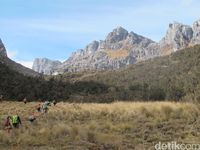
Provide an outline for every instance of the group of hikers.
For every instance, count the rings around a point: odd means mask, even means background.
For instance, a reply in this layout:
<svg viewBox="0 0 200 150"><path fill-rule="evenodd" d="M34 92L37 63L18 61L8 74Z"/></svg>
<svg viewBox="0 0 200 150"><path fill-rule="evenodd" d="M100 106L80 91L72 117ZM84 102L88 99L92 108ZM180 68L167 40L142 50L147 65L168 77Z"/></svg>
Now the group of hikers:
<svg viewBox="0 0 200 150"><path fill-rule="evenodd" d="M23 124L22 123L20 116L17 114L16 115L8 116L7 116L4 122L4 129L9 133L10 133L11 129L15 128L19 128L19 126ZM38 104L35 109L35 111L43 113L47 113L48 111L50 105L51 107L51 102L47 101L43 102L42 104ZM30 121L28 122L33 123L36 119L36 117L35 112L32 112L27 119L27 121ZM52 103L54 106L58 103L54 100L53 99ZM26 103L27 105L27 100L25 97L23 101L25 105Z"/></svg>

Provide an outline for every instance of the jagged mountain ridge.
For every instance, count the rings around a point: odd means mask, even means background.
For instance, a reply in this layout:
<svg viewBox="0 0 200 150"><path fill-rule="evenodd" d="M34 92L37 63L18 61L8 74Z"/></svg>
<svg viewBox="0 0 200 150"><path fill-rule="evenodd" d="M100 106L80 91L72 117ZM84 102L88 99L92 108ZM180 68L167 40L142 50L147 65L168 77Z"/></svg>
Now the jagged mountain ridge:
<svg viewBox="0 0 200 150"><path fill-rule="evenodd" d="M146 53L150 51L149 48L153 44L155 44L155 42L149 39L136 34L132 32L128 33L128 31L127 31L121 27L119 27L115 29L114 28L113 32L109 33L105 40L103 41L94 41L85 47L85 49L81 49L74 53L73 53L71 57L60 66L59 66L58 70L73 72L85 70L102 69L117 69L125 66L129 64L133 64L137 61L143 59L145 58L143 57L149 57L149 59L152 55L151 53L147 54ZM156 55L154 52L152 56Z"/></svg>
<svg viewBox="0 0 200 150"><path fill-rule="evenodd" d="M7 57L7 52L5 47L2 41L1 40L0 38L0 63L4 64L9 67L9 68L18 72L27 76L37 76L40 74L36 72L31 69L27 68L20 64L19 64Z"/></svg>
<svg viewBox="0 0 200 150"><path fill-rule="evenodd" d="M133 32L129 32L121 27L115 28L112 32L107 35L105 40L98 41L94 41L86 46L84 49L80 49L73 53L66 61L61 64L56 65L48 65L50 72L64 73L62 72L74 72L86 70L92 70L99 69L97 70L113 69L117 69L132 64L152 58L159 56L168 55L176 51L193 45L200 44L200 20L194 22L193 27L176 22L170 24L165 37L161 39L158 43L153 41L150 39L137 34ZM37 68L40 68L45 72L45 68L46 67L42 68L42 64L38 64ZM33 65L36 66L36 64Z"/></svg>

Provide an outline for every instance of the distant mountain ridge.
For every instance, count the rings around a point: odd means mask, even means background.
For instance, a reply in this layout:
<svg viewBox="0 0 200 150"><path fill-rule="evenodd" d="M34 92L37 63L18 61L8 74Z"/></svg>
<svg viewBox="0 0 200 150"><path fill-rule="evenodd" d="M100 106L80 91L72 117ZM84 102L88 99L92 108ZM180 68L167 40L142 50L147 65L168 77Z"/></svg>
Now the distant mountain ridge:
<svg viewBox="0 0 200 150"><path fill-rule="evenodd" d="M66 72L75 72L87 70L98 70L117 69L132 64L152 58L160 56L168 55L178 50L192 46L200 43L200 20L194 22L192 27L187 25L176 22L170 24L165 37L161 39L161 41L157 43L150 39L137 34L133 32L129 32L122 27L118 27L111 32L106 36L105 40L98 41L94 41L86 46L84 49L80 49L73 53L67 60L62 63L57 63L50 60L48 62L43 59L35 59L38 61L34 61L33 68L36 72L40 68L39 72L43 72L47 74L54 74ZM45 62L46 66L42 63L37 62Z"/></svg>

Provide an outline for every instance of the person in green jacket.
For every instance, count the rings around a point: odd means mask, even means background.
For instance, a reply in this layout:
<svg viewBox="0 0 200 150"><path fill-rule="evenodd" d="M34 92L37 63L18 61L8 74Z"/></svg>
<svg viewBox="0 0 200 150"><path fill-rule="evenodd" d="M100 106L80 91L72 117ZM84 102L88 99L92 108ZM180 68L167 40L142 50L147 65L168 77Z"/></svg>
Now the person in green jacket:
<svg viewBox="0 0 200 150"><path fill-rule="evenodd" d="M23 124L22 123L20 117L18 115L15 115L11 116L12 127L13 126L15 128L19 128L19 125Z"/></svg>

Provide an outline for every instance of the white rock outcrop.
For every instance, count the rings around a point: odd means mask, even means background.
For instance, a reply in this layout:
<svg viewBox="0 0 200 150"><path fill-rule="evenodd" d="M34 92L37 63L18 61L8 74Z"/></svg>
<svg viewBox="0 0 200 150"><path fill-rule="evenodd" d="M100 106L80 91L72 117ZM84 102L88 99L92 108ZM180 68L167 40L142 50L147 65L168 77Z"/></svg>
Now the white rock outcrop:
<svg viewBox="0 0 200 150"><path fill-rule="evenodd" d="M32 68L34 71L44 74L50 75L54 74L54 71L60 64L61 66L61 62L59 61L53 61L49 59L45 58L36 58L34 61Z"/></svg>

